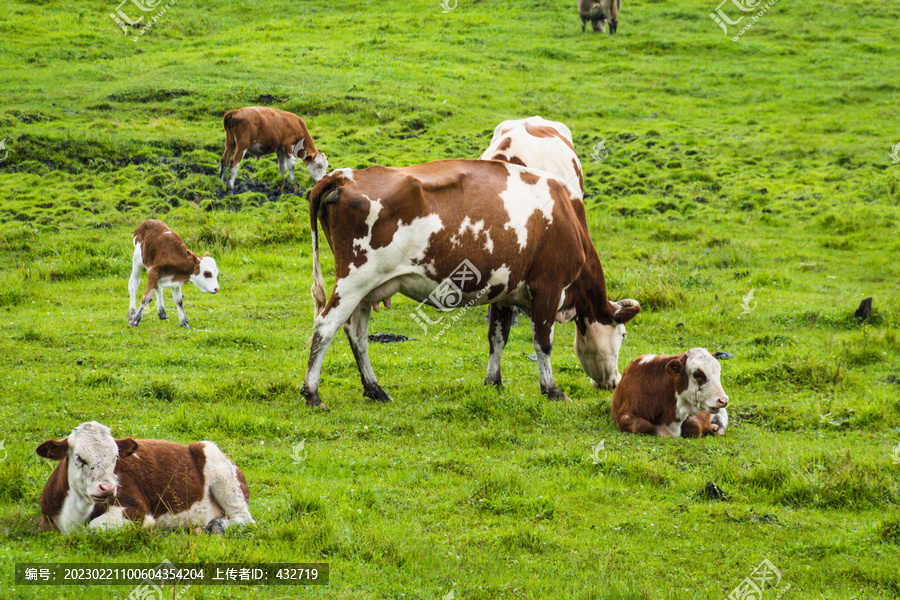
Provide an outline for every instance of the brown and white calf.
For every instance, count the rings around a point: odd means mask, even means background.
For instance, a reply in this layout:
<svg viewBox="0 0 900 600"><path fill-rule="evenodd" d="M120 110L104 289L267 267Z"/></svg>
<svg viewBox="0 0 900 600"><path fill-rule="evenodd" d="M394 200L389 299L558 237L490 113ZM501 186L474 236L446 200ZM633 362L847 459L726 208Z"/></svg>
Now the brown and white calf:
<svg viewBox="0 0 900 600"><path fill-rule="evenodd" d="M70 533L86 525L92 528L116 528L131 523L168 529L199 526L215 533L233 524L255 523L248 509L249 489L242 471L211 441L196 442L189 445L157 440L114 439L107 427L94 421L78 425L66 439L45 441L36 449L37 455L59 462L46 484L40 499L41 513L40 529Z"/></svg>
<svg viewBox="0 0 900 600"><path fill-rule="evenodd" d="M338 329L344 326L361 376L365 397L380 401L391 400L378 384L367 354L367 330L372 305L397 293L439 308L491 304L490 355L485 383L501 386L500 357L508 338L513 305L531 316L541 392L552 399L568 400L553 379L550 361L555 316L567 300L576 311L576 347L582 367L596 381L618 382L617 358L624 325L641 311L637 301L617 303L608 301L603 269L587 228L583 204L573 201L568 187L550 174L492 160L446 160L400 168L372 167L365 170L338 170L327 175L309 194L313 250L314 297L316 313L308 367L301 392L309 406L320 406L319 381L324 355ZM336 282L327 302L319 260L317 218L334 254Z"/></svg>
<svg viewBox="0 0 900 600"><path fill-rule="evenodd" d="M612 416L620 431L626 432L674 437L694 437L712 433L724 435L728 424L727 406L729 400L720 381L721 365L705 348L695 348L679 355L647 355L636 358L623 372L622 378L613 395Z"/></svg>
<svg viewBox="0 0 900 600"><path fill-rule="evenodd" d="M311 177L318 182L328 171L328 163L326 155L318 151L303 119L290 112L263 106L252 106L229 111L224 114L223 124L226 134L226 145L221 159L219 177L224 181L230 165L230 177L227 184L228 190L233 190L236 174L241 161L247 153L257 158L276 152L280 172L283 177L288 169L291 181L295 181L294 168L295 159L303 160Z"/></svg>
<svg viewBox="0 0 900 600"><path fill-rule="evenodd" d="M563 123L546 120L537 115L525 119L504 121L495 128L489 147L479 158L483 160L497 160L551 173L565 184L573 198L583 200L584 193L582 167L574 147L573 139L569 128Z"/></svg>
<svg viewBox="0 0 900 600"><path fill-rule="evenodd" d="M152 299L155 291L157 303L157 312L160 319L167 319L164 305L163 288L170 288L179 316L181 326L187 328L189 324L185 317L181 287L188 281L195 284L202 291L214 294L219 291L217 278L219 273L216 262L207 251L202 258L188 250L183 240L160 220L147 220L133 231L133 266L128 286L130 295L129 324L133 327L139 325L143 312ZM147 285L140 307L136 307L136 293L139 288L141 267L148 269Z"/></svg>
<svg viewBox="0 0 900 600"><path fill-rule="evenodd" d="M593 30L602 32L607 22L609 23L609 34L616 34L620 11L621 0L578 0L578 10L582 23L582 31L584 32L587 21L591 22Z"/></svg>

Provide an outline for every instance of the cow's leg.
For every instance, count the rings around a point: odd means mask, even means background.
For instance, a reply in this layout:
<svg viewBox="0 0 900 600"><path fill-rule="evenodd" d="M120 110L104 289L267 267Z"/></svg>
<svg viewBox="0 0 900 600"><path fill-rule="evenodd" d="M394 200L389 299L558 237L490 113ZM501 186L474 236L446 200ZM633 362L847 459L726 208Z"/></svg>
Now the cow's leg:
<svg viewBox="0 0 900 600"><path fill-rule="evenodd" d="M232 525L236 524L243 525L256 523L249 511L248 504L242 489L236 465L217 447L207 443L205 447L206 462L204 466L204 474L209 493L225 514L226 519L216 518L211 520L206 526L206 531L210 533L220 533Z"/></svg>
<svg viewBox="0 0 900 600"><path fill-rule="evenodd" d="M344 298L340 298L333 292L321 314L315 319L314 330L311 342L310 356L304 381L301 391L308 407L324 407L318 392L318 388L322 365L325 354L337 331L351 316L362 298L372 290L367 288L363 293L350 295Z"/></svg>
<svg viewBox="0 0 900 600"><path fill-rule="evenodd" d="M110 506L105 513L90 521L89 527L96 529L115 529L123 527L132 523L126 514L126 508L119 506Z"/></svg>
<svg viewBox="0 0 900 600"><path fill-rule="evenodd" d="M582 31L584 34L586 27L586 23L589 20L583 17L581 18L582 24L581 23Z"/></svg>
<svg viewBox="0 0 900 600"><path fill-rule="evenodd" d="M286 158L284 152L282 148L278 148L276 151L278 166L281 177L284 177L286 172Z"/></svg>
<svg viewBox="0 0 900 600"><path fill-rule="evenodd" d="M603 29L602 23L604 23L604 21L598 20L591 20L593 31L602 31Z"/></svg>
<svg viewBox="0 0 900 600"><path fill-rule="evenodd" d="M236 149L231 160L231 169L230 178L228 184L228 190L234 190L234 184L239 165L241 161L245 156L249 146L239 141L236 145Z"/></svg>
<svg viewBox="0 0 900 600"><path fill-rule="evenodd" d="M655 427L648 421L642 418L634 416L630 414L626 414L621 417L619 424L620 431L639 434L654 435L657 433Z"/></svg>
<svg viewBox="0 0 900 600"><path fill-rule="evenodd" d="M514 309L507 306L501 307L496 304L491 304L489 308L489 322L488 339L490 349L485 384L502 388L501 369L501 356L508 339Z"/></svg>
<svg viewBox="0 0 900 600"><path fill-rule="evenodd" d="M133 318L137 310L136 299L136 294L139 287L140 278L140 274L142 267L142 253L140 243L134 245L132 272L129 279L128 288L130 296L129 321Z"/></svg>
<svg viewBox="0 0 900 600"><path fill-rule="evenodd" d="M235 148L235 139L233 133L230 131L226 131L226 142L225 149L221 158L220 163L219 177L225 183L225 175L227 171L229 160L234 152Z"/></svg>
<svg viewBox="0 0 900 600"><path fill-rule="evenodd" d="M363 300L356 308L349 320L342 326L347 336L359 370L364 390L363 395L367 398L380 402L390 402L391 398L381 387L378 383L368 356L368 325L371 313L371 306L369 302Z"/></svg>
<svg viewBox="0 0 900 600"><path fill-rule="evenodd" d="M553 334L553 328L556 316L559 293L536 299L532 304L532 319L533 343L538 364L541 392L552 400L570 401L570 399L557 387L553 378L550 358L552 350ZM555 303L548 302L545 298L556 298Z"/></svg>
<svg viewBox="0 0 900 600"><path fill-rule="evenodd" d="M285 145L284 151L285 151L287 167L290 175L291 182L295 182L295 174L294 169L295 161L295 157L293 153L293 148Z"/></svg>
<svg viewBox="0 0 900 600"><path fill-rule="evenodd" d="M138 326L142 318L142 314L153 298L159 279L159 275L156 268L152 268L148 270L148 280L146 289L140 306L134 314L130 318L130 326L134 327Z"/></svg>
<svg viewBox="0 0 900 600"><path fill-rule="evenodd" d="M178 285L171 288L171 293L178 312L180 325L185 328L190 328L189 324L187 320L183 306L182 286Z"/></svg>
<svg viewBox="0 0 900 600"><path fill-rule="evenodd" d="M157 304L157 312L160 320L166 320L167 318L164 303L164 296L162 287L157 287L155 291L155 295Z"/></svg>

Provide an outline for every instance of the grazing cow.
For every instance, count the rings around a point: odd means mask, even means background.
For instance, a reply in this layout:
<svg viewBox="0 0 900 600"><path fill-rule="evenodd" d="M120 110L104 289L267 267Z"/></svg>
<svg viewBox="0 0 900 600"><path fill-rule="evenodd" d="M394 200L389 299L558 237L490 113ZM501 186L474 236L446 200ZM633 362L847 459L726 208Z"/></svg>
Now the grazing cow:
<svg viewBox="0 0 900 600"><path fill-rule="evenodd" d="M582 23L582 31L584 32L587 21L591 21L593 30L602 32L607 22L609 23L609 33L612 34L616 33L620 10L621 0L578 0L578 10Z"/></svg>
<svg viewBox="0 0 900 600"><path fill-rule="evenodd" d="M283 177L288 169L291 181L295 181L294 168L295 158L305 161L310 176L318 182L328 170L328 163L326 155L318 151L302 118L289 112L268 107L254 106L225 112L223 124L226 134L226 145L221 159L219 176L224 182L230 163L230 178L227 185L229 190L233 190L235 178L240 162L247 153L257 158L273 153L277 155L279 170Z"/></svg>
<svg viewBox="0 0 900 600"><path fill-rule="evenodd" d="M725 434L728 423L727 407L728 399L720 382L721 365L706 349L694 348L680 355L640 356L627 366L612 399L612 416L620 431L671 437L694 437L711 433Z"/></svg>
<svg viewBox="0 0 900 600"><path fill-rule="evenodd" d="M129 321L131 328L139 325L144 310L156 293L158 317L163 320L167 318L164 305L163 288L169 288L178 311L181 327L189 328L183 307L181 286L188 281L194 283L200 290L214 294L219 291L217 278L219 273L215 260L206 252L202 258L187 249L182 239L160 220L147 220L134 230L133 267L128 286L130 295ZM148 278L147 285L140 308L136 308L136 293L139 286L141 266L148 268Z"/></svg>
<svg viewBox="0 0 900 600"><path fill-rule="evenodd" d="M525 119L504 121L495 128L489 147L481 156L481 160L497 160L551 173L564 183L573 197L582 200L584 194L582 168L575 149L571 133L568 127L561 123L546 120L538 116Z"/></svg>
<svg viewBox="0 0 900 600"><path fill-rule="evenodd" d="M397 293L439 308L491 304L490 353L485 383L501 386L500 358L509 334L510 307L517 306L531 316L542 393L554 400L569 400L554 382L550 361L555 316L566 298L577 312L576 350L583 368L593 379L614 385L619 379L617 360L625 323L641 311L636 301L609 302L603 269L587 229L583 204L574 202L564 184L550 174L496 161L446 160L399 168L373 167L359 171L345 169L332 172L312 189L309 196L313 251L313 292L316 314L309 362L302 390L308 406L321 406L318 388L324 355L339 327L344 326L361 375L365 397L379 401L391 400L376 381L367 353L367 330L372 305ZM336 282L327 303L318 253L317 217L334 254Z"/></svg>
<svg viewBox="0 0 900 600"><path fill-rule="evenodd" d="M157 440L114 439L106 426L93 421L78 425L66 439L45 441L35 450L39 456L60 462L46 483L40 499L41 515L40 529L69 533L86 524L93 528L117 528L133 522L165 529L200 526L216 533L231 525L255 523L248 509L249 489L243 473L215 444L205 441L187 445Z"/></svg>

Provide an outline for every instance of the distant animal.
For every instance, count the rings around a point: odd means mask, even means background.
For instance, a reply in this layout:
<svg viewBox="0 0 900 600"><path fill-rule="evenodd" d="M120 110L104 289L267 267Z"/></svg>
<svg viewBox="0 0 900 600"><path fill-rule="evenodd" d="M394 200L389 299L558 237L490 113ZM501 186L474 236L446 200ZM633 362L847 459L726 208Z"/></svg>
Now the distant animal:
<svg viewBox="0 0 900 600"><path fill-rule="evenodd" d="M324 153L319 152L302 118L287 111L261 106L253 106L227 111L223 117L223 126L226 133L226 144L220 163L219 176L224 183L230 164L230 177L227 184L228 190L233 190L235 178L240 163L247 153L257 158L274 152L277 156L279 170L282 176L289 171L291 181L295 181L294 168L295 159L303 160L311 177L318 182L328 170L328 160Z"/></svg>
<svg viewBox="0 0 900 600"><path fill-rule="evenodd" d="M583 201L584 194L582 169L569 128L563 123L546 120L537 115L524 119L503 121L495 129L489 146L479 158L483 160L497 160L551 173L564 183L573 197Z"/></svg>
<svg viewBox="0 0 900 600"><path fill-rule="evenodd" d="M724 435L728 424L727 406L729 401L720 381L721 365L705 348L695 348L679 355L649 355L639 356L627 366L613 395L612 416L620 431L669 437L694 437L711 433Z"/></svg>
<svg viewBox="0 0 900 600"><path fill-rule="evenodd" d="M191 281L202 291L214 294L220 290L217 279L219 272L216 262L207 252L201 257L188 250L182 239L160 220L147 220L133 231L133 243L134 247L132 271L128 285L130 297L129 323L133 328L139 325L144 310L156 293L158 317L164 321L167 317L164 305L163 288L170 288L179 316L181 327L190 327L184 313L181 287L185 282ZM139 285L142 265L148 270L147 286L140 307L136 307L136 295Z"/></svg>
<svg viewBox="0 0 900 600"><path fill-rule="evenodd" d="M584 32L587 21L591 22L594 31L604 31L606 23L609 23L609 33L615 35L619 19L621 0L578 0L578 10L582 23L582 31Z"/></svg>
<svg viewBox="0 0 900 600"><path fill-rule="evenodd" d="M65 439L44 441L36 450L39 456L59 462L44 487L40 500L41 514L40 529L70 533L85 525L91 528L117 528L132 522L165 529L200 526L212 533L219 532L233 524L245 525L255 523L248 509L249 489L242 471L211 441L196 442L189 445L151 439L114 439L108 427L94 421L78 425Z"/></svg>
<svg viewBox="0 0 900 600"><path fill-rule="evenodd" d="M617 361L625 324L641 312L637 301L609 302L602 265L588 232L583 205L573 201L569 188L550 174L492 160L445 160L400 168L372 167L365 170L338 169L321 180L309 194L313 252L313 292L316 314L309 363L301 392L308 406L321 406L318 386L325 353L339 327L344 327L361 375L365 397L379 401L391 400L377 382L367 354L367 330L372 305L397 293L438 308L491 304L490 353L485 383L501 386L500 357L508 338L510 309L501 317L499 308L517 306L531 316L542 393L553 400L569 400L554 382L550 361L556 311L569 307L576 311L576 352L583 369L594 379L613 387L619 378ZM331 296L326 298L318 251L317 218L334 253L336 281Z"/></svg>

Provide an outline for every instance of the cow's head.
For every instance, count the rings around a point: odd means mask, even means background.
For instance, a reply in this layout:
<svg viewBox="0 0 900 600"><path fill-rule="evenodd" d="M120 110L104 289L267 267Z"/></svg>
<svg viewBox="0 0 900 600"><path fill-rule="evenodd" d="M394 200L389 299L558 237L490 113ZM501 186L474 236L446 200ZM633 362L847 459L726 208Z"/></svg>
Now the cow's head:
<svg viewBox="0 0 900 600"><path fill-rule="evenodd" d="M611 322L606 324L598 321L584 323L584 333L580 327L576 327L575 344L576 355L583 369L591 379L594 386L604 389L612 389L617 385L621 378L618 368L618 355L626 334L625 324L635 317L641 310L639 303L632 299L624 299L617 302L610 302Z"/></svg>
<svg viewBox="0 0 900 600"><path fill-rule="evenodd" d="M117 459L129 456L137 450L137 443L131 438L115 440L107 427L99 423L92 421L80 425L74 429L68 437L62 440L49 440L42 443L36 450L38 455L56 461L67 459L67 475L70 492L94 502L103 503L114 497L117 491L117 479L114 471Z"/></svg>
<svg viewBox="0 0 900 600"><path fill-rule="evenodd" d="M295 145L293 149L293 156L297 159L303 160L311 177L317 182L321 180L328 171L328 162L327 157L324 153L317 151L314 147L310 153L305 148L305 139L301 138Z"/></svg>
<svg viewBox="0 0 900 600"><path fill-rule="evenodd" d="M729 398L724 391L720 380L721 372L721 364L704 348L694 348L683 354L670 360L666 366L668 372L680 376L679 383L676 387L676 393L679 403L690 409L693 413L705 411L715 414L728 405Z"/></svg>
<svg viewBox="0 0 900 600"><path fill-rule="evenodd" d="M218 277L219 271L215 260L206 252L200 260L198 269L191 275L190 280L193 283L202 291L215 294L219 291Z"/></svg>

